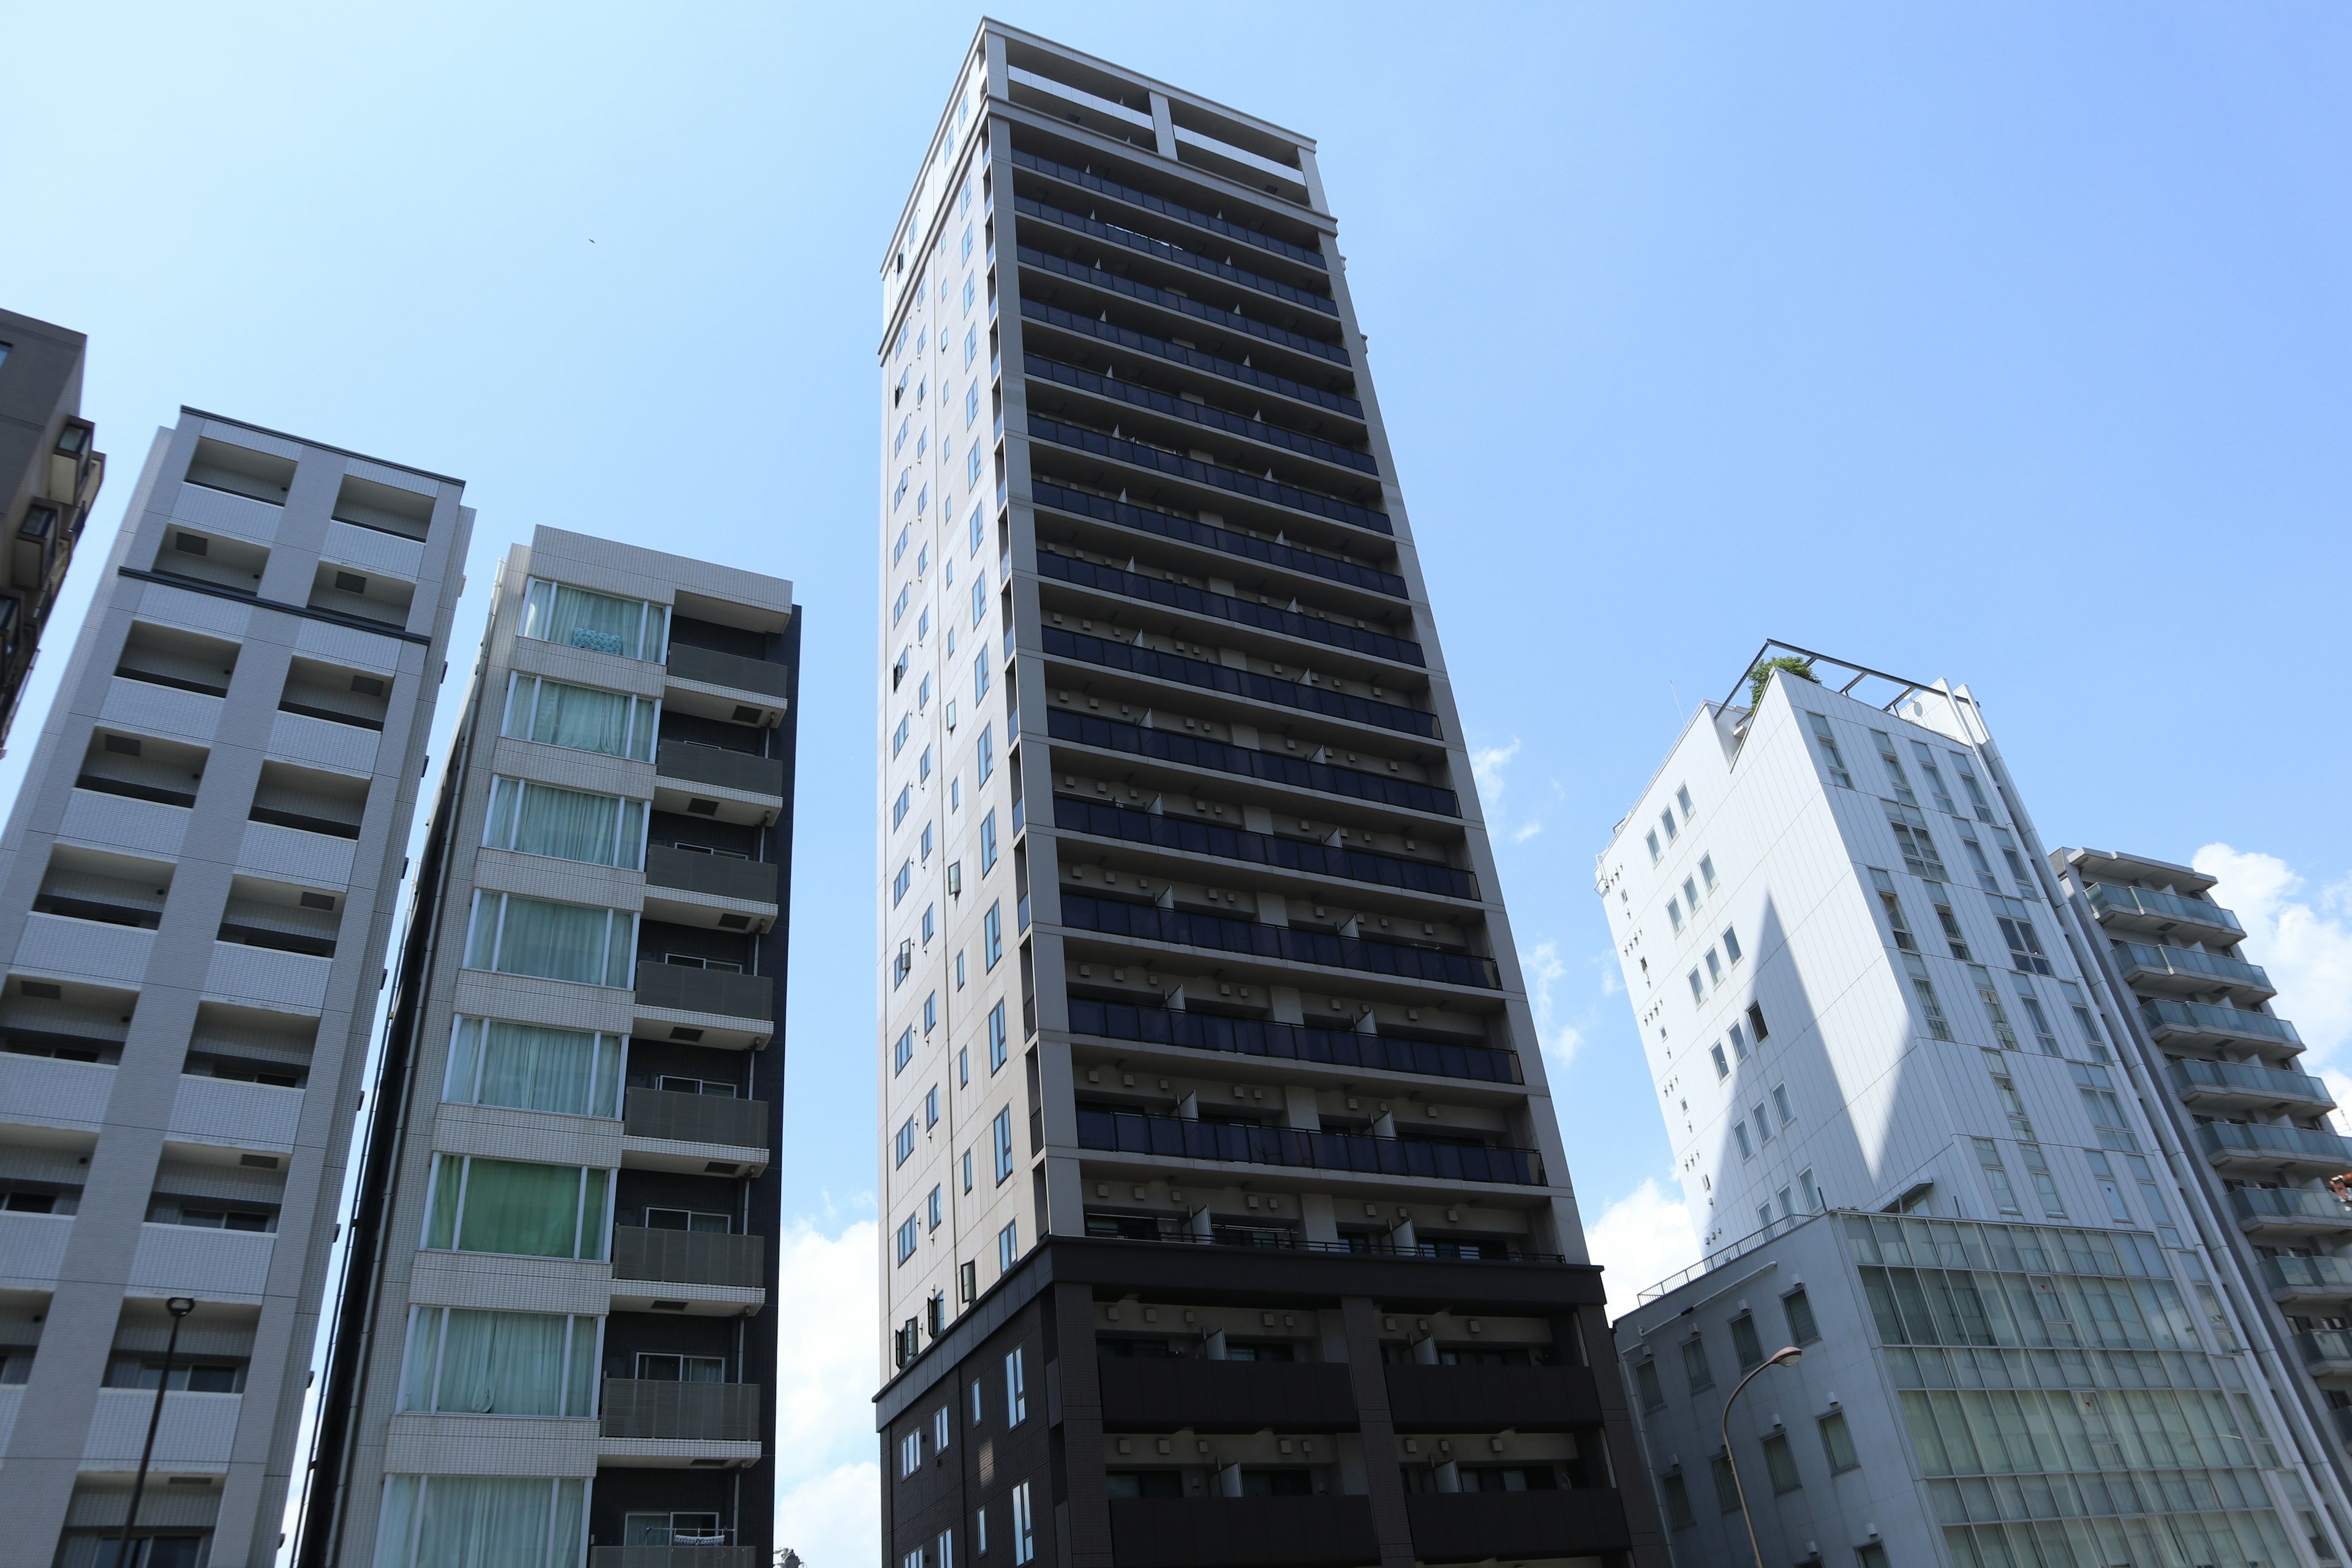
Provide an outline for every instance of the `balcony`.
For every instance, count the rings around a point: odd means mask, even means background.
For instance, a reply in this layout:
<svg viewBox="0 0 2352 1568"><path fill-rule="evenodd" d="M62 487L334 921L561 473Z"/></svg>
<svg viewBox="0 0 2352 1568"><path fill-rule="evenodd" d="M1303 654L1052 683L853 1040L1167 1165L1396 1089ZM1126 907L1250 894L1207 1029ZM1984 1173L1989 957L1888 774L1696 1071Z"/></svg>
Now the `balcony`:
<svg viewBox="0 0 2352 1568"><path fill-rule="evenodd" d="M761 1384L606 1379L603 1384L602 1435L605 1437L704 1442L758 1443L761 1436Z"/></svg>
<svg viewBox="0 0 2352 1568"><path fill-rule="evenodd" d="M1471 874L1441 862L1345 847L1315 840L1265 834L1057 794L1052 799L1056 829L1165 848L1192 857L1206 856L1452 899L1475 900L1478 887Z"/></svg>
<svg viewBox="0 0 2352 1568"><path fill-rule="evenodd" d="M1362 406L1357 399L1310 385L1253 365L1112 323L1095 313L1069 311L1024 296L1020 310L1024 321L1113 344L1344 415L1359 421L1364 417ZM992 380L997 366L992 358Z"/></svg>
<svg viewBox="0 0 2352 1568"><path fill-rule="evenodd" d="M1194 1120L1118 1111L1080 1110L1076 1113L1080 1148L1160 1157L1273 1165L1353 1173L1522 1185L1543 1185L1541 1158L1536 1151Z"/></svg>
<svg viewBox="0 0 2352 1568"><path fill-rule="evenodd" d="M1042 547L1036 558L1038 575L1138 601L1161 605L1174 609L1420 668L1427 668L1423 649L1410 640L1155 577L1074 559Z"/></svg>
<svg viewBox="0 0 2352 1568"><path fill-rule="evenodd" d="M150 1222L142 1224L128 1283L133 1294L163 1296L184 1295L212 1302L260 1305L276 1240L273 1233L235 1232L197 1226Z"/></svg>
<svg viewBox="0 0 2352 1568"><path fill-rule="evenodd" d="M645 873L648 888L662 888L773 906L778 902L779 868L773 864L682 849L665 845L648 844L646 852Z"/></svg>
<svg viewBox="0 0 2352 1568"><path fill-rule="evenodd" d="M768 758L690 742L665 741L659 742L656 762L656 778L686 784L698 784L739 793L773 797L780 806L784 789L784 766L782 758Z"/></svg>
<svg viewBox="0 0 2352 1568"><path fill-rule="evenodd" d="M1224 263L1142 233L1070 212L1027 196L1015 195L1014 212L1147 256L1172 267L1185 268L1335 319L1339 313L1336 302L1329 295L1297 287Z"/></svg>
<svg viewBox="0 0 2352 1568"><path fill-rule="evenodd" d="M2200 1145L2216 1166L2252 1165L2266 1168L2298 1169L2315 1173L2334 1173L2352 1169L2352 1143L2334 1132L2285 1126L2214 1122L2199 1125L2197 1131Z"/></svg>
<svg viewBox="0 0 2352 1568"><path fill-rule="evenodd" d="M1564 1365L1486 1366L1391 1364L1384 1367L1393 1425L1399 1432L1453 1432L1501 1428L1537 1431L1598 1426L1602 1416L1592 1373L1582 1367Z"/></svg>
<svg viewBox="0 0 2352 1568"><path fill-rule="evenodd" d="M1210 1563L1227 1568L1337 1568L1381 1561L1381 1552L1373 1530L1369 1500L1362 1496L1326 1495L1301 1497L1225 1498L1196 1500L1181 1499L1114 1499L1108 1502L1113 1559L1122 1568L1189 1568Z"/></svg>
<svg viewBox="0 0 2352 1568"><path fill-rule="evenodd" d="M1346 1029L1327 1029L1275 1022L1200 1014L1158 1006L1144 1007L1072 997L1066 1003L1071 1033L1271 1058L1503 1083L1522 1082L1517 1054L1482 1047L1401 1039Z"/></svg>
<svg viewBox="0 0 2352 1568"><path fill-rule="evenodd" d="M1215 405L1171 395L1136 382L1111 378L1034 353L1024 355L1023 371L1033 381L1052 384L1158 415L1169 419L1218 431L1369 476L1378 477L1378 464L1369 454L1252 417L1225 412ZM1031 394L1034 401L1044 389Z"/></svg>
<svg viewBox="0 0 2352 1568"><path fill-rule="evenodd" d="M1601 1557L1626 1552L1632 1541L1621 1495L1612 1488L1591 1488L1542 1491L1414 1494L1404 1498L1416 1559L1433 1563L1490 1561L1495 1559Z"/></svg>
<svg viewBox="0 0 2352 1568"><path fill-rule="evenodd" d="M2253 1000L2266 999L2276 993L2262 967L2235 958L2180 948L2118 942L2114 944L2115 957L2126 984L2200 994L2227 989Z"/></svg>
<svg viewBox="0 0 2352 1568"><path fill-rule="evenodd" d="M1492 990L1499 988L1498 973L1492 959L1368 938L1357 938L1147 905L1127 904L1066 891L1061 896L1062 923L1071 930L1393 977Z"/></svg>
<svg viewBox="0 0 2352 1568"><path fill-rule="evenodd" d="M2230 1208L2243 1231L2267 1237L2352 1233L2352 1207L2326 1191L2288 1188L2237 1188L2227 1193Z"/></svg>
<svg viewBox="0 0 2352 1568"><path fill-rule="evenodd" d="M2179 927L2189 939L2215 941L2230 945L2244 939L2245 931L2232 912L2212 902L2164 891L2116 884L2091 884L2086 894L2102 924L2122 930L2146 931L2163 937Z"/></svg>
<svg viewBox="0 0 2352 1568"><path fill-rule="evenodd" d="M626 1137L725 1145L736 1148L769 1148L768 1104L761 1100L633 1087L626 1091L624 1131Z"/></svg>
<svg viewBox="0 0 2352 1568"><path fill-rule="evenodd" d="M291 1155L304 1100L303 1089L189 1074L179 1079L165 1134L175 1141L220 1148Z"/></svg>
<svg viewBox="0 0 2352 1568"><path fill-rule="evenodd" d="M786 665L672 642L666 663L669 675L676 679L753 695L772 703L782 704L789 696L791 670Z"/></svg>
<svg viewBox="0 0 2352 1568"><path fill-rule="evenodd" d="M614 1226L613 1235L613 1278L617 1280L755 1289L764 1289L764 1237Z"/></svg>
<svg viewBox="0 0 2352 1568"><path fill-rule="evenodd" d="M1386 535L1394 531L1389 517L1377 510L1149 445L1080 427L1033 412L1026 422L1030 437L1218 491Z"/></svg>
<svg viewBox="0 0 2352 1568"><path fill-rule="evenodd" d="M115 1082L116 1068L112 1065L0 1051L0 1106L7 1107L11 1121L97 1132L102 1127Z"/></svg>
<svg viewBox="0 0 2352 1568"><path fill-rule="evenodd" d="M227 1467L241 1406L242 1394L180 1391L166 1394L153 1448L152 1467L159 1471L223 1473ZM134 1388L100 1388L80 1459L82 1471L128 1472L137 1469L155 1403L152 1391Z"/></svg>
<svg viewBox="0 0 2352 1568"><path fill-rule="evenodd" d="M2285 1019L2244 1008L2168 999L2144 998L2139 1004L2142 1021L2158 1044L2212 1045L2240 1041L2301 1050L2304 1046L2294 1026Z"/></svg>
<svg viewBox="0 0 2352 1568"><path fill-rule="evenodd" d="M1303 681L1269 676L1211 662L1048 626L1041 635L1045 655L1284 708L1425 738L1436 736L1435 716L1396 703L1351 695Z"/></svg>
<svg viewBox="0 0 2352 1568"><path fill-rule="evenodd" d="M2286 1256L2263 1258L2261 1261L2262 1270L2274 1299L2283 1303L2352 1300L2352 1260L2336 1257L2304 1257Z"/></svg>
<svg viewBox="0 0 2352 1568"><path fill-rule="evenodd" d="M2294 1336L2306 1369L2315 1376L2352 1376L2352 1331L2332 1330L2297 1332Z"/></svg>
<svg viewBox="0 0 2352 1568"><path fill-rule="evenodd" d="M773 983L772 977L675 964L640 961L635 970L635 1001L639 1007L773 1023Z"/></svg>
<svg viewBox="0 0 2352 1568"><path fill-rule="evenodd" d="M638 1544L621 1546L592 1545L589 1550L589 1568L771 1568L771 1554L757 1547L730 1544L683 1544L652 1545Z"/></svg>
<svg viewBox="0 0 2352 1568"><path fill-rule="evenodd" d="M2249 1064L2199 1060L2174 1060L2168 1071L2175 1090L2185 1102L2201 1105L2273 1105L2303 1110L2332 1109L2334 1103L2331 1092L2320 1079L2301 1073Z"/></svg>
<svg viewBox="0 0 2352 1568"><path fill-rule="evenodd" d="M1033 499L1036 504L1291 571L1400 600L1409 597L1409 589L1402 576L1295 545L1266 541L1156 509L1090 494L1038 479L1033 480Z"/></svg>
<svg viewBox="0 0 2352 1568"><path fill-rule="evenodd" d="M1286 1431L1335 1431L1353 1428L1358 1421L1348 1366L1339 1363L1249 1362L1199 1359L1140 1360L1104 1358L1097 1363L1104 1421L1114 1430L1254 1432L1276 1426Z"/></svg>
<svg viewBox="0 0 2352 1568"><path fill-rule="evenodd" d="M0 1213L0 1289L48 1292L56 1289L74 1221L73 1215L9 1212Z"/></svg>
<svg viewBox="0 0 2352 1568"><path fill-rule="evenodd" d="M1198 227L1321 270L1328 270L1328 263L1320 253L1167 200L1079 169L1047 160L1017 149L1010 154L1013 165Z"/></svg>
<svg viewBox="0 0 2352 1568"><path fill-rule="evenodd" d="M1445 816L1459 816L1458 797L1450 790L1413 781L1192 736L1055 708L1048 710L1045 733L1051 738L1127 755L1168 762L1180 767L1213 771L1276 784Z"/></svg>
<svg viewBox="0 0 2352 1568"><path fill-rule="evenodd" d="M1353 363L1343 345L1280 328L1170 290L1157 288L1076 260L1066 260L1024 244L1016 247L1017 264L1208 324L1212 327L1293 351L1344 367ZM1245 343L1231 345L1246 351Z"/></svg>

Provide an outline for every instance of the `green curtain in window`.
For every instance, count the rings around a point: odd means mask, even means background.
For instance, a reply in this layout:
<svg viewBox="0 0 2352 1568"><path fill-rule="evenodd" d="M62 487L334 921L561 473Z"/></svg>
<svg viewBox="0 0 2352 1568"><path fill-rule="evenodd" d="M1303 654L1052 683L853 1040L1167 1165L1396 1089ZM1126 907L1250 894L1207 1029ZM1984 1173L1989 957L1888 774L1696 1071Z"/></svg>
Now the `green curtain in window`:
<svg viewBox="0 0 2352 1568"><path fill-rule="evenodd" d="M562 1258L574 1257L580 1225L581 1172L580 1168L478 1158L471 1160L456 1244L461 1251Z"/></svg>
<svg viewBox="0 0 2352 1568"><path fill-rule="evenodd" d="M391 1476L386 1479L383 1522L379 1534L377 1568L576 1568L582 1558L581 1538L585 1487L584 1481L497 1478Z"/></svg>
<svg viewBox="0 0 2352 1568"><path fill-rule="evenodd" d="M478 1103L580 1115L612 1117L618 1113L615 1102L620 1048L618 1037L492 1020L480 1026L485 1030Z"/></svg>
<svg viewBox="0 0 2352 1568"><path fill-rule="evenodd" d="M484 894L467 960L469 967L593 984L626 985L629 980L625 951L630 939L631 921L604 909L509 895ZM616 950L625 959L616 967L614 959Z"/></svg>
<svg viewBox="0 0 2352 1568"><path fill-rule="evenodd" d="M542 1313L490 1311L451 1309L446 1313L447 1323L441 1348L439 1386L435 1408L446 1412L546 1416L564 1415L568 1365L567 1317Z"/></svg>
<svg viewBox="0 0 2352 1568"><path fill-rule="evenodd" d="M629 695L526 676L516 677L503 732L557 746L641 760L651 758L652 705Z"/></svg>
<svg viewBox="0 0 2352 1568"><path fill-rule="evenodd" d="M494 780L488 842L493 847L592 864L639 868L645 803L501 777Z"/></svg>

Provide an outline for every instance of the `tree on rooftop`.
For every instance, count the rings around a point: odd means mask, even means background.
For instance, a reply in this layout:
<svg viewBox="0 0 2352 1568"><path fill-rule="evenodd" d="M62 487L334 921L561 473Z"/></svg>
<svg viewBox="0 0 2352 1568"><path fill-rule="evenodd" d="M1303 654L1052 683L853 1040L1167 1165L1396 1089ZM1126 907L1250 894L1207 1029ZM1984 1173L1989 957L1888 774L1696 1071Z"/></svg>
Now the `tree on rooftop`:
<svg viewBox="0 0 2352 1568"><path fill-rule="evenodd" d="M1783 672L1794 678L1819 684L1819 679L1813 672L1811 660L1799 656L1786 655L1760 661L1750 671L1750 710L1759 705L1774 672Z"/></svg>

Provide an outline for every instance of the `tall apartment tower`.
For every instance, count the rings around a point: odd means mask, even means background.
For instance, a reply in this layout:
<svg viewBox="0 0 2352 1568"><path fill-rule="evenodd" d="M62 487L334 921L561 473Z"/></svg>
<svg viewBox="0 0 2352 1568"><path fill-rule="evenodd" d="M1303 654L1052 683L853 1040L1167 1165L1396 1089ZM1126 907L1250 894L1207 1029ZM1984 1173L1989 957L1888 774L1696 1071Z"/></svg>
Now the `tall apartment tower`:
<svg viewBox="0 0 2352 1568"><path fill-rule="evenodd" d="M140 1563L268 1564L277 1553L345 1163L417 788L472 520L457 481L185 408L152 445L0 847L0 1563L17 1568L112 1563L149 1426L175 1304L186 1305L137 1521Z"/></svg>
<svg viewBox="0 0 2352 1568"><path fill-rule="evenodd" d="M2341 1495L2332 1467L2261 1351L2261 1333L2136 1060L2130 1023L2095 944L2070 916L2019 792L1968 689L1914 682L1769 643L1748 680L1696 714L1600 858L1596 874L1705 1259L1646 1291L1615 1329L1673 1553L1685 1563L1748 1561L1738 1501L1744 1490L1764 1563L1993 1568L2022 1563L2252 1568L2342 1562ZM1801 1351L1795 1364L1764 1369L1723 1430L1727 1396L1784 1345Z"/></svg>
<svg viewBox="0 0 2352 1568"><path fill-rule="evenodd" d="M767 1568L771 1557L778 1180L772 1168L782 1103L786 900L800 617L787 581L543 526L509 553L493 587L489 624L428 831L394 990L297 1560L307 1568L439 1568L465 1541L496 1543L480 1561L537 1568Z"/></svg>
<svg viewBox="0 0 2352 1568"><path fill-rule="evenodd" d="M0 537L13 541L0 584L0 755L4 749L51 608L104 477L106 456L95 450L95 427L79 415L86 335L10 311L0 310Z"/></svg>
<svg viewBox="0 0 2352 1568"><path fill-rule="evenodd" d="M1656 1559L1656 1542L1504 908L1311 142L1264 121L995 23L982 25L882 263L880 1008L884 1526L888 1563L1311 1564Z"/></svg>

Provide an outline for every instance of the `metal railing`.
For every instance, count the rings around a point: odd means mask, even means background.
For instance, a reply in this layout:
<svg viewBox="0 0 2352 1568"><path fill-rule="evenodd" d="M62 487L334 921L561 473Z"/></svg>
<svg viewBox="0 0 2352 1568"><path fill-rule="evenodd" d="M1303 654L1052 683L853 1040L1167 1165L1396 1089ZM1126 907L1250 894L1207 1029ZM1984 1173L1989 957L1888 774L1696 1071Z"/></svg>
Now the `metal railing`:
<svg viewBox="0 0 2352 1568"><path fill-rule="evenodd" d="M1746 1253L1819 1216L1817 1213L1776 1217L1763 1226L1704 1256L1699 1261L1637 1292L1637 1304L1648 1302L1668 1294L1705 1274L1738 1259Z"/></svg>
<svg viewBox="0 0 2352 1568"><path fill-rule="evenodd" d="M2119 963L2128 976L2135 971L2173 974L2186 978L2200 977L2270 991L2273 990L2263 967L2241 960L2176 947L2119 942L2114 944Z"/></svg>
<svg viewBox="0 0 2352 1568"><path fill-rule="evenodd" d="M1035 560L1039 575L1173 608L1423 668L1427 667L1424 652L1417 643L1381 633L1106 565L1094 564L1041 549Z"/></svg>
<svg viewBox="0 0 2352 1568"><path fill-rule="evenodd" d="M1393 1038L1378 1035L1098 1001L1072 997L1066 1002L1072 1033L1279 1059L1302 1060L1343 1067L1374 1068L1500 1083L1522 1082L1517 1055L1488 1047Z"/></svg>
<svg viewBox="0 0 2352 1568"><path fill-rule="evenodd" d="M1032 353L1024 355L1024 373L1033 379L1051 382L1183 421L1223 431L1375 477L1379 474L1378 463L1370 454L1202 403L1173 396L1132 381L1104 376Z"/></svg>
<svg viewBox="0 0 2352 1568"><path fill-rule="evenodd" d="M1444 864L1211 824L1056 794L1053 798L1055 826L1064 831L1147 843L1192 855L1206 856L1348 879L1363 883L1465 900L1477 898L1476 882L1470 873Z"/></svg>
<svg viewBox="0 0 2352 1568"><path fill-rule="evenodd" d="M2232 931L2242 937L2243 929L2231 911L2209 901L2162 891L2116 884L2092 884L2088 889L2089 902L2100 912L2144 915Z"/></svg>
<svg viewBox="0 0 2352 1568"><path fill-rule="evenodd" d="M1151 446L1077 426L1033 412L1028 416L1027 432L1031 437L1264 502L1388 535L1393 531L1390 518L1380 510Z"/></svg>
<svg viewBox="0 0 2352 1568"><path fill-rule="evenodd" d="M1028 197L1016 195L1013 205L1017 214L1111 244L1336 319L1339 312L1333 298L1223 263L1145 234L1055 207Z"/></svg>
<svg viewBox="0 0 2352 1568"><path fill-rule="evenodd" d="M764 1285L764 1238L761 1237L615 1225L613 1233L613 1279L622 1280L757 1289Z"/></svg>
<svg viewBox="0 0 2352 1568"><path fill-rule="evenodd" d="M2331 1105L2333 1097L2324 1081L2306 1074L2249 1064L2199 1060L2175 1060L2169 1068L2174 1089L2187 1098L2201 1089L2240 1090L2268 1097Z"/></svg>
<svg viewBox="0 0 2352 1568"><path fill-rule="evenodd" d="M2305 1189L2249 1187L2233 1189L2228 1193L2229 1207L2239 1219L2306 1221L2352 1226L2352 1206L2327 1192Z"/></svg>
<svg viewBox="0 0 2352 1568"><path fill-rule="evenodd" d="M767 1102L754 1100L630 1087L625 1093L625 1136L763 1149L770 1147Z"/></svg>
<svg viewBox="0 0 2352 1568"><path fill-rule="evenodd" d="M1297 572L1399 599L1409 597L1409 588L1402 576L1295 545L1270 542L1154 509L1071 489L1045 479L1034 479L1033 500L1038 504Z"/></svg>
<svg viewBox="0 0 2352 1568"><path fill-rule="evenodd" d="M2299 1034L2290 1022L2272 1015L2231 1006L2147 997L2140 1002L2141 1017L2153 1033L2173 1028L2274 1040L2301 1047Z"/></svg>
<svg viewBox="0 0 2352 1568"><path fill-rule="evenodd" d="M2335 1330L2297 1331L2294 1337L2307 1366L2336 1363L2352 1363L2352 1331Z"/></svg>
<svg viewBox="0 0 2352 1568"><path fill-rule="evenodd" d="M1163 1231L1154 1236L1087 1236L1090 1240L1137 1241L1145 1243L1221 1247L1246 1250L1266 1250L1495 1263L1506 1262L1558 1265L1570 1261L1564 1256L1525 1249L1516 1244L1494 1240L1400 1243L1387 1237L1356 1237L1336 1241L1311 1240L1267 1228L1234 1229L1221 1227L1206 1237L1188 1230Z"/></svg>
<svg viewBox="0 0 2352 1568"><path fill-rule="evenodd" d="M1203 913L1117 902L1066 891L1061 898L1063 925L1070 929L1356 972L1498 990L1498 971L1492 959L1367 938L1352 938Z"/></svg>
<svg viewBox="0 0 2352 1568"><path fill-rule="evenodd" d="M1208 324L1349 367L1353 363L1343 346L1281 328L1181 295L1123 278L1108 270L1053 256L1025 244L1015 247L1019 264L1199 321Z"/></svg>
<svg viewBox="0 0 2352 1568"><path fill-rule="evenodd" d="M1192 1120L1125 1112L1081 1110L1076 1113L1080 1148L1158 1156L1297 1167L1340 1172L1526 1185L1543 1185L1542 1161L1536 1151Z"/></svg>
<svg viewBox="0 0 2352 1568"><path fill-rule="evenodd" d="M2263 1271L2273 1290L2323 1291L2352 1295L2352 1260L2333 1257L2286 1257L2265 1258L2261 1260Z"/></svg>
<svg viewBox="0 0 2352 1568"><path fill-rule="evenodd" d="M2198 1126L2199 1143L2209 1153L2234 1153L2277 1157L2302 1162L2326 1162L2352 1171L2352 1142L2334 1132L2302 1128L2212 1121Z"/></svg>
<svg viewBox="0 0 2352 1568"><path fill-rule="evenodd" d="M1316 405L1360 420L1365 415L1361 404L1354 398L1310 386L1279 374L1102 321L1092 315L1076 313L1025 298L1021 302L1023 319L1108 342Z"/></svg>
<svg viewBox="0 0 2352 1568"><path fill-rule="evenodd" d="M1320 253L1087 172L1015 149L1010 155L1014 165L1184 223L1328 272L1328 264Z"/></svg>
<svg viewBox="0 0 2352 1568"><path fill-rule="evenodd" d="M602 1432L605 1437L756 1443L761 1436L761 1384L749 1384L607 1379L603 1385Z"/></svg>
<svg viewBox="0 0 2352 1568"><path fill-rule="evenodd" d="M1056 709L1048 710L1046 731L1049 738L1357 799L1449 816L1459 816L1458 797L1451 790L1411 781L1124 722Z"/></svg>
<svg viewBox="0 0 2352 1568"><path fill-rule="evenodd" d="M1419 737L1434 738L1438 730L1435 716L1401 704L1352 695L1318 686L1048 626L1041 634L1045 654L1306 712L1310 712Z"/></svg>

